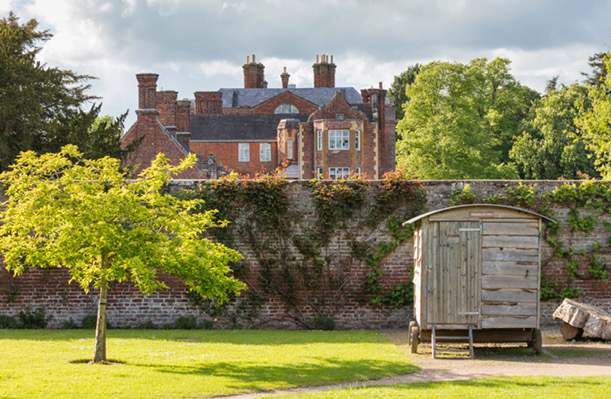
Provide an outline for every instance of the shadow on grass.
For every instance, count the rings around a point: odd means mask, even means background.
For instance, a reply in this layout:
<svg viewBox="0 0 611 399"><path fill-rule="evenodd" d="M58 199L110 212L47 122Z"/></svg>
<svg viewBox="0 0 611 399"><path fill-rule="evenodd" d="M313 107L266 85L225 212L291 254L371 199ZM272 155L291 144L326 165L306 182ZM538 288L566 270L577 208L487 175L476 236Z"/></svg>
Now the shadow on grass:
<svg viewBox="0 0 611 399"><path fill-rule="evenodd" d="M404 375L418 372L420 368L416 365L398 361L362 360L356 361L310 358L301 363L281 366L269 365L262 365L258 363L238 363L220 362L205 364L196 364L188 366L180 366L156 364L130 364L134 367L143 367L163 374L176 375L196 375L228 378L236 381L236 386L227 385L227 387L258 391L269 388L269 386L280 387L311 385L323 385L341 382L348 382L382 378L386 376Z"/></svg>

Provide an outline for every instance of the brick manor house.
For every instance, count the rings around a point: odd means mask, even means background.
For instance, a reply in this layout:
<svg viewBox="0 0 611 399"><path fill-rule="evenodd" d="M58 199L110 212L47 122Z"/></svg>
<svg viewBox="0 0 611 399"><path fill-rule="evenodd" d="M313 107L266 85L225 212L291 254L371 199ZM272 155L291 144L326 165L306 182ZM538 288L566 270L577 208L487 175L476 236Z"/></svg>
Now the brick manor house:
<svg viewBox="0 0 611 399"><path fill-rule="evenodd" d="M124 145L144 136L139 147L130 157L129 162L137 165L136 173L149 166L152 159L159 153L164 153L175 165L190 153L198 155L197 166L183 173L177 178L192 179L216 177L221 169L251 176L262 170L271 171L282 165L288 179L310 179L319 174L334 179L350 174L358 174L369 179L379 179L386 172L393 170L395 165L395 110L380 82L379 88L362 89L360 93L354 88L335 87L335 66L332 56L317 56L313 66L314 88L298 88L290 84L286 67L280 76L282 88L269 88L264 76L264 64L256 63L254 54L244 65L244 88L223 88L216 91L195 91L193 100L179 100L177 91L157 91L157 73L137 74L139 106L137 120L122 137Z"/></svg>

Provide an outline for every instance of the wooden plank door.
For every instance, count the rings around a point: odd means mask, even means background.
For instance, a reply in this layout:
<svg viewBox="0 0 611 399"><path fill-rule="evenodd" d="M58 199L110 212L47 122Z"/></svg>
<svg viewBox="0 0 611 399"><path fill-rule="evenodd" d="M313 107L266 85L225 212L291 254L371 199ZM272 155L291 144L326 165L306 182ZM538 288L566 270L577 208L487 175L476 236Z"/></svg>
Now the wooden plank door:
<svg viewBox="0 0 611 399"><path fill-rule="evenodd" d="M427 323L441 325L468 325L479 326L480 320L480 289L481 261L481 225L479 221L438 221L430 224L430 235L428 251L430 255L427 266Z"/></svg>

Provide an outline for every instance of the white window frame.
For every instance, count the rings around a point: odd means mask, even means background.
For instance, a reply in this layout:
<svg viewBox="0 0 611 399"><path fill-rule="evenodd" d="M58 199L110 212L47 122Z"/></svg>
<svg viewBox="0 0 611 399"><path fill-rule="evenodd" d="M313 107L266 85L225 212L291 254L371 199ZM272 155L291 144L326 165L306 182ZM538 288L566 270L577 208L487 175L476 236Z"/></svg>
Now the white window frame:
<svg viewBox="0 0 611 399"><path fill-rule="evenodd" d="M287 157L289 160L293 160L293 140L287 140Z"/></svg>
<svg viewBox="0 0 611 399"><path fill-rule="evenodd" d="M355 133L355 149L358 151L362 150L361 149L360 130L356 130Z"/></svg>
<svg viewBox="0 0 611 399"><path fill-rule="evenodd" d="M317 130L317 149L318 151L322 151L323 143L323 137L322 130Z"/></svg>
<svg viewBox="0 0 611 399"><path fill-rule="evenodd" d="M292 104L284 103L283 103L276 108L274 112L276 114L295 114L299 113L299 111L297 107Z"/></svg>
<svg viewBox="0 0 611 399"><path fill-rule="evenodd" d="M357 176L360 177L361 177L361 169L360 167L356 167L355 170Z"/></svg>
<svg viewBox="0 0 611 399"><path fill-rule="evenodd" d="M321 167L317 167L316 170L316 176L318 180L322 179L323 177L323 168Z"/></svg>
<svg viewBox="0 0 611 399"><path fill-rule="evenodd" d="M345 151L350 150L350 130L329 130L328 134L329 136L329 150L336 151Z"/></svg>
<svg viewBox="0 0 611 399"><path fill-rule="evenodd" d="M329 179L334 180L339 180L341 179L350 177L350 168L348 167L330 167L329 170Z"/></svg>
<svg viewBox="0 0 611 399"><path fill-rule="evenodd" d="M250 162L250 143L239 143L239 157L238 161L241 162Z"/></svg>
<svg viewBox="0 0 611 399"><path fill-rule="evenodd" d="M269 143L260 143L260 162L270 162L271 160L271 144Z"/></svg>

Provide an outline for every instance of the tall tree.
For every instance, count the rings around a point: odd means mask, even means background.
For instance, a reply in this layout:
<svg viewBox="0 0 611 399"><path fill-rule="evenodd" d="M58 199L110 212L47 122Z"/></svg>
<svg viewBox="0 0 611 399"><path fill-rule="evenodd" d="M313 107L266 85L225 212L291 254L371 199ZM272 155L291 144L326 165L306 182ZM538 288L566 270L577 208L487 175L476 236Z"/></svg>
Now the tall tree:
<svg viewBox="0 0 611 399"><path fill-rule="evenodd" d="M516 166L509 165L509 152L513 139L518 133L520 124L527 114L531 104L539 96L536 92L518 84L509 72L510 60L498 58L489 62L485 59L475 59L468 64L441 62L433 62L422 67L416 78L415 83L407 87L407 96L411 98L405 105L405 117L399 122L397 130L400 137L397 147L398 164L405 164L410 173L416 173L420 178L429 179L486 178L517 178Z"/></svg>
<svg viewBox="0 0 611 399"><path fill-rule="evenodd" d="M591 86L600 87L604 80L607 75L606 61L605 59L609 54L605 52L596 53L588 58L588 65L592 68L592 72L588 73L582 72L581 74L586 77L584 83Z"/></svg>
<svg viewBox="0 0 611 399"><path fill-rule="evenodd" d="M119 117L111 124L99 130L91 130L87 123L92 122L99 116L100 106L92 106L89 112L82 110L86 103L96 98L86 93L90 86L88 82L92 77L42 64L36 59L42 48L38 45L52 39L52 33L39 30L37 21L33 19L22 25L12 11L7 18L0 19L0 144L0 171L5 170L21 151L34 150L40 153L59 150L62 145L69 143L77 144L82 146L86 156L97 157L106 155L125 157L125 151L121 152L120 142L116 140L121 136L123 117ZM104 139L100 140L100 135L104 135Z"/></svg>
<svg viewBox="0 0 611 399"><path fill-rule="evenodd" d="M396 119L399 120L404 117L404 105L409 99L406 93L407 87L415 82L416 76L420 69L421 65L416 63L415 65L409 66L408 69L399 75L394 77L394 80L388 92L388 96L392 97L395 108Z"/></svg>
<svg viewBox="0 0 611 399"><path fill-rule="evenodd" d="M213 219L213 211L192 212L202 201L181 199L165 192L164 188L172 175L192 166L196 161L193 155L176 167L170 166L162 154L134 181L127 180L120 167L120 161L109 157L93 160L83 159L76 146L68 145L58 153L49 153L38 156L32 151L20 154L13 169L0 174L0 181L6 182L8 199L3 205L5 209L0 215L0 252L4 257L7 268L19 276L27 267L67 267L74 280L87 292L92 284L99 290L99 297L94 362L106 362L106 301L109 282L129 280L146 294L168 287L156 277L160 272L180 277L190 289L203 296L215 297L220 303L227 299L229 293L235 293L244 288L244 284L230 276L229 262L239 259L239 253L203 238L206 228L220 226Z"/></svg>
<svg viewBox="0 0 611 399"><path fill-rule="evenodd" d="M124 123L127 113L115 118L108 116L100 116L101 104L92 105L88 112L81 109L71 110L66 114L58 115L47 126L45 138L34 145L32 149L40 153L60 151L63 146L70 144L77 145L85 158L96 159L108 156L125 161L129 153L135 149L142 141L143 137L122 148L121 139L124 129Z"/></svg>
<svg viewBox="0 0 611 399"><path fill-rule="evenodd" d="M607 73L611 70L611 51L609 51L604 58L605 60L606 72L600 86L591 86L588 93L588 97L592 106L589 110L585 109L575 121L576 125L581 129L583 139L586 143L587 148L595 154L595 164L602 177L606 179L611 179L611 74Z"/></svg>
<svg viewBox="0 0 611 399"><path fill-rule="evenodd" d="M511 151L510 156L518 166L520 171L520 177L527 179L557 179L561 177L569 179L580 179L580 173L593 177L599 177L594 165L593 153L586 149L586 145L581 138L581 133L575 124L575 120L583 110L589 110L591 107L586 86L575 83L569 87L564 86L557 90L552 90L533 106L533 116L524 125L525 130L521 136L517 138Z"/></svg>

